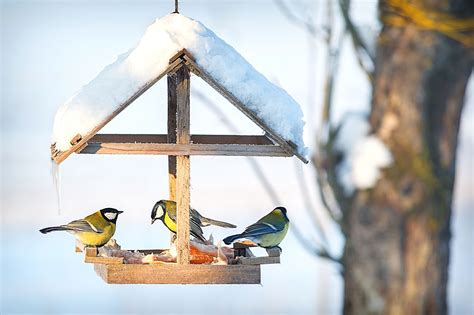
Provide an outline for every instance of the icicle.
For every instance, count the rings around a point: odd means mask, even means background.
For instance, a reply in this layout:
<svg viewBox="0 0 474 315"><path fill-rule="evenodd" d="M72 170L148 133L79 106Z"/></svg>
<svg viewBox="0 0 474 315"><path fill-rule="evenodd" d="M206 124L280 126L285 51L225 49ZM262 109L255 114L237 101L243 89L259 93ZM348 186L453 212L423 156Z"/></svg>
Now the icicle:
<svg viewBox="0 0 474 315"><path fill-rule="evenodd" d="M55 187L57 205L58 211L58 215L61 215L61 181L60 166L52 160L51 163L51 172L53 183Z"/></svg>

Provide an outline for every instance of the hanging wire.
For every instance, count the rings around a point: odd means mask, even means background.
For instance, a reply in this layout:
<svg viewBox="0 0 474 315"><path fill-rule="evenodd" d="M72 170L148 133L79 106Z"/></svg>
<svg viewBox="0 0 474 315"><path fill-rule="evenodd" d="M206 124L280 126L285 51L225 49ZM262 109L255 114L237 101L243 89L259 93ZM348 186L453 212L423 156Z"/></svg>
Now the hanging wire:
<svg viewBox="0 0 474 315"><path fill-rule="evenodd" d="M179 5L178 1L180 0L175 0L175 11L172 13L179 13Z"/></svg>

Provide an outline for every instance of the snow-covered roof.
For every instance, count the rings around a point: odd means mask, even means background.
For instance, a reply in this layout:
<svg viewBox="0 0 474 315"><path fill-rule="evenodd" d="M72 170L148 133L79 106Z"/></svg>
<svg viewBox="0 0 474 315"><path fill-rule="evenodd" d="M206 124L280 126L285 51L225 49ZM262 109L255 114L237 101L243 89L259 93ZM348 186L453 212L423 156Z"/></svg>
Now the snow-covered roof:
<svg viewBox="0 0 474 315"><path fill-rule="evenodd" d="M71 140L78 135L84 136L96 132L119 112L125 103L131 99L146 86L152 84L166 72L171 58L184 49L192 54L196 64L237 99L251 112L282 139L292 142L298 155L305 156L306 150L302 137L304 124L302 110L295 100L283 89L273 84L244 59L238 52L201 23L179 14L171 14L158 19L150 25L136 47L117 57L116 61L104 68L94 79L84 86L64 104L60 106L55 116L52 140L55 150L66 151L72 149Z"/></svg>

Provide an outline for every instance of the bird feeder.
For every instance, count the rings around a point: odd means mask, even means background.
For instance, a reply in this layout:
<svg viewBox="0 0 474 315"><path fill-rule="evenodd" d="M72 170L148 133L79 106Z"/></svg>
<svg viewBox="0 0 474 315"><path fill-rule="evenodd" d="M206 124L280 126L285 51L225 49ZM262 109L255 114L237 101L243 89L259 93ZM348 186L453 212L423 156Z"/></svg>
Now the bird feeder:
<svg viewBox="0 0 474 315"><path fill-rule="evenodd" d="M85 134L77 134L71 141L69 150L59 150L54 142L51 147L51 157L58 165L73 153L84 154L124 154L167 155L169 172L169 198L177 202L177 237L176 242L177 262L172 264L125 264L120 257L100 257L96 249L85 248L85 262L94 263L96 272L108 283L117 283L138 284L142 283L181 284L260 284L260 265L267 263L279 263L279 253L269 251L269 257L254 257L247 246L235 245L236 259L233 264L221 265L190 264L190 157L194 155L239 156L297 157L306 164L306 158L300 154L296 145L290 141L286 140L237 97L226 88L225 84L216 79L204 68L198 64L192 54L184 48L170 58L166 69L145 84L135 93L125 100L93 129ZM191 73L201 78L264 131L265 135L190 135L190 77ZM149 88L167 75L168 91L168 109L167 134L98 134L99 130L103 127ZM138 250L143 253L160 251L158 250Z"/></svg>

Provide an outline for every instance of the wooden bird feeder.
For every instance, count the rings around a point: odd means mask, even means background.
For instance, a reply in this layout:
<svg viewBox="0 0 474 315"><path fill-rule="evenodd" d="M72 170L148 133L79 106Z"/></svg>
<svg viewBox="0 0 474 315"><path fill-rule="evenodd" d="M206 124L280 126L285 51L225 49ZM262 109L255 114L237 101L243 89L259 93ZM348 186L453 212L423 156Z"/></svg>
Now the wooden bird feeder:
<svg viewBox="0 0 474 315"><path fill-rule="evenodd" d="M177 201L177 264L125 264L120 257L100 257L96 249L85 248L85 261L93 263L96 271L107 283L122 284L260 284L260 265L268 263L280 263L279 252L269 251L269 257L254 257L247 245L234 245L236 255L232 265L204 265L190 264L190 156L195 155L296 157L305 163L309 162L299 154L294 144L285 140L274 130L245 106L230 92L196 63L192 55L187 50L182 50L169 60L169 65L166 70L144 86L135 94L125 101L106 119L88 134L78 135L71 141L72 147L66 151L58 151L54 143L51 147L51 157L58 165L73 153L86 154L130 154L167 155L169 171L169 199ZM200 77L261 128L265 131L265 135L190 135L190 72ZM166 74L168 85L168 134L163 135L125 134L96 134L99 130ZM142 253L159 252L159 250L141 250Z"/></svg>

